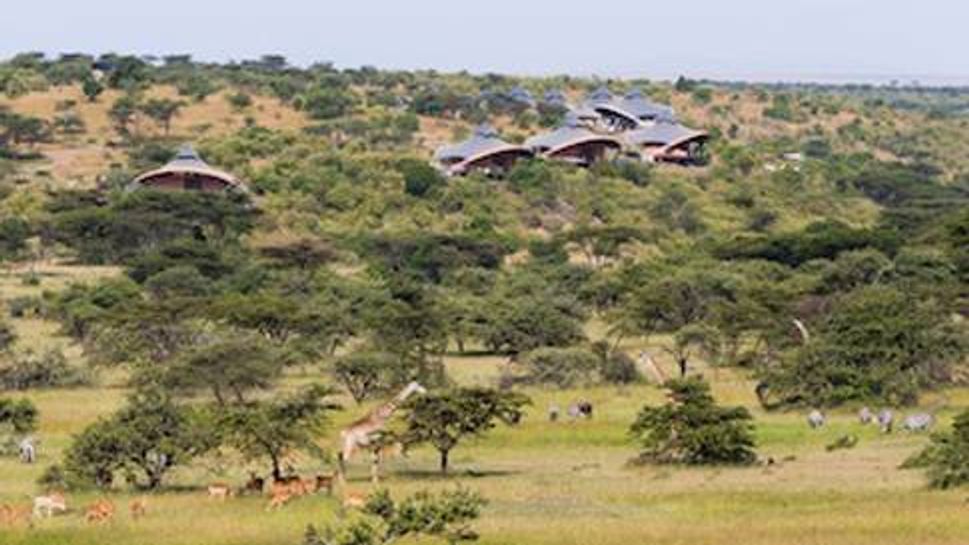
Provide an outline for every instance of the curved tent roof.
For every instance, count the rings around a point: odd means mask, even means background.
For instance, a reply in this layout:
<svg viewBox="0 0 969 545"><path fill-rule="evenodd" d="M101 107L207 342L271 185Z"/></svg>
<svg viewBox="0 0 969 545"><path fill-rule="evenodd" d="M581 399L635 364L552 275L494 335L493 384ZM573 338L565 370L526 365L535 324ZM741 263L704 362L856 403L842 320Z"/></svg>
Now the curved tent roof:
<svg viewBox="0 0 969 545"><path fill-rule="evenodd" d="M547 104L559 106L565 106L567 103L567 98L564 92L559 89L550 89L544 93L543 97L543 101Z"/></svg>
<svg viewBox="0 0 969 545"><path fill-rule="evenodd" d="M140 175L132 182L132 186L136 188L154 179L170 175L187 174L192 174L217 180L223 184L229 189L245 189L244 184L234 176L230 174L212 167L205 162L201 158L191 145L186 144L180 147L172 161L159 168Z"/></svg>
<svg viewBox="0 0 969 545"><path fill-rule="evenodd" d="M622 100L617 102L616 106L639 119L651 119L671 122L675 122L675 112L672 107L653 102L644 95L641 90L635 89L625 95Z"/></svg>
<svg viewBox="0 0 969 545"><path fill-rule="evenodd" d="M586 96L586 102L594 104L597 103L602 103L611 102L614 98L614 96L608 88L604 86L600 86Z"/></svg>
<svg viewBox="0 0 969 545"><path fill-rule="evenodd" d="M574 113L569 113L560 127L553 131L530 138L525 142L525 146L535 151L551 155L563 150L577 145L593 143L602 143L617 148L621 147L621 141L611 136L598 134L584 127Z"/></svg>
<svg viewBox="0 0 969 545"><path fill-rule="evenodd" d="M691 140L701 138L706 139L709 135L705 132L688 128L676 123L668 123L662 122L626 133L626 139L630 144L635 146L654 145L671 148Z"/></svg>
<svg viewBox="0 0 969 545"><path fill-rule="evenodd" d="M521 86L516 86L508 93L508 97L517 102L531 105L535 102L533 96L528 90Z"/></svg>
<svg viewBox="0 0 969 545"><path fill-rule="evenodd" d="M499 138L497 133L491 125L483 124L476 128L471 138L456 145L443 147L435 153L435 159L445 164L466 163L472 163L492 155L507 153L520 153L524 155L531 155L531 151L524 147L509 143Z"/></svg>

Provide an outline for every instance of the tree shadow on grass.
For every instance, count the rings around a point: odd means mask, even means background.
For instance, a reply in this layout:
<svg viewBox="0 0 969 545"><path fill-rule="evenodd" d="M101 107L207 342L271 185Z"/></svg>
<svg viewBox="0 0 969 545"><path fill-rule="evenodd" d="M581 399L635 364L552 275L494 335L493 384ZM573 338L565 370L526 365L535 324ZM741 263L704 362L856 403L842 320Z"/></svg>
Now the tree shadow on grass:
<svg viewBox="0 0 969 545"><path fill-rule="evenodd" d="M445 481L455 479L471 479L512 476L521 474L521 471L513 470L483 470L466 468L464 469L452 469L446 474L442 474L439 470L423 469L410 469L395 471L393 475L399 477L415 480L428 481Z"/></svg>

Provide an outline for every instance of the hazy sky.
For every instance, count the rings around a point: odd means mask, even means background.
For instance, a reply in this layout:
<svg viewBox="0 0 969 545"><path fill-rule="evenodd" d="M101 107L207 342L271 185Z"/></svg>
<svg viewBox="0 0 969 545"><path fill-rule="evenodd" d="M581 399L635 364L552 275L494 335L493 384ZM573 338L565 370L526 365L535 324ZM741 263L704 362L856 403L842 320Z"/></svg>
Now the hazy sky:
<svg viewBox="0 0 969 545"><path fill-rule="evenodd" d="M263 53L282 53L298 65L327 60L341 67L371 65L386 68L435 68L441 70L491 71L520 74L561 73L659 77L673 77L681 73L696 77L779 79L859 79L870 77L969 82L969 2L960 0L687 0L656 2L645 0L340 0L277 0L253 2L238 0L59 0L4 0L0 10L0 57L24 50L153 53L188 53L205 60L253 58Z"/></svg>

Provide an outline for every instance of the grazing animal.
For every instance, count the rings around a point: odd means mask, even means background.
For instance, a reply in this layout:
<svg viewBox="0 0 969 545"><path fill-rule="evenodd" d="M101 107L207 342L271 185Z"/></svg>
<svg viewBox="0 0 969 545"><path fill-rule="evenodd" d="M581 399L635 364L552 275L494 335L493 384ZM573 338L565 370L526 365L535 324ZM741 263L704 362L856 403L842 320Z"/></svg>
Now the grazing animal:
<svg viewBox="0 0 969 545"><path fill-rule="evenodd" d="M129 503L129 510L132 518L136 520L146 515L147 513L147 498L143 497L138 498L133 500Z"/></svg>
<svg viewBox="0 0 969 545"><path fill-rule="evenodd" d="M224 501L232 495L232 490L228 484L219 482L220 483L213 483L207 487L208 496L213 499L217 499L221 501Z"/></svg>
<svg viewBox="0 0 969 545"><path fill-rule="evenodd" d="M593 407L591 402L585 400L581 400L577 403L578 411L582 417L591 419L593 415Z"/></svg>
<svg viewBox="0 0 969 545"><path fill-rule="evenodd" d="M893 426L894 416L892 411L888 409L883 409L878 413L877 420L880 430L884 433L891 433Z"/></svg>
<svg viewBox="0 0 969 545"><path fill-rule="evenodd" d="M115 507L113 503L106 499L100 499L87 507L85 511L85 518L88 523L101 523L106 522L112 518L115 511Z"/></svg>
<svg viewBox="0 0 969 545"><path fill-rule="evenodd" d="M657 384L664 384L668 378L661 368L648 352L642 350L639 355L638 363L641 368L645 369L647 375Z"/></svg>
<svg viewBox="0 0 969 545"><path fill-rule="evenodd" d="M817 429L825 425L826 419L823 413L816 409L810 412L807 418L809 426L813 429Z"/></svg>
<svg viewBox="0 0 969 545"><path fill-rule="evenodd" d="M557 422L559 418L560 414L560 410L559 405L553 404L549 406L548 413L548 418L550 422Z"/></svg>
<svg viewBox="0 0 969 545"><path fill-rule="evenodd" d="M860 409L858 414L859 422L864 425L870 424L874 419L874 415L870 409L866 405Z"/></svg>
<svg viewBox="0 0 969 545"><path fill-rule="evenodd" d="M265 484L265 479L259 476L254 472L250 472L250 477L243 489L243 493L249 493L262 494Z"/></svg>
<svg viewBox="0 0 969 545"><path fill-rule="evenodd" d="M934 422L934 419L933 415L926 413L917 413L906 417L905 418L902 423L902 427L906 430L912 432L919 432L926 431L931 428Z"/></svg>
<svg viewBox="0 0 969 545"><path fill-rule="evenodd" d="M344 491L342 502L343 509L361 509L366 506L366 495L360 492Z"/></svg>
<svg viewBox="0 0 969 545"><path fill-rule="evenodd" d="M314 489L315 493L325 489L327 494L328 495L332 495L333 491L334 479L334 475L328 475L318 474L315 478Z"/></svg>
<svg viewBox="0 0 969 545"><path fill-rule="evenodd" d="M346 475L346 464L358 450L372 447L379 434L384 428L387 422L401 404L413 395L426 393L426 389L417 382L409 382L396 396L386 403L378 407L340 432L341 446L339 457L340 475ZM380 459L375 457L374 464Z"/></svg>
<svg viewBox="0 0 969 545"><path fill-rule="evenodd" d="M19 458L22 463L29 464L33 464L36 460L36 447L33 440L29 437L19 441L18 448Z"/></svg>
<svg viewBox="0 0 969 545"><path fill-rule="evenodd" d="M63 495L59 493L52 493L45 496L39 496L34 498L33 503L33 516L40 518L48 518L59 512L62 513L67 511L66 501Z"/></svg>
<svg viewBox="0 0 969 545"><path fill-rule="evenodd" d="M281 508L292 499L293 495L288 487L281 487L272 491L271 497L266 509L267 511L276 510Z"/></svg>
<svg viewBox="0 0 969 545"><path fill-rule="evenodd" d="M579 407L577 403L573 403L568 406L567 412L570 420L575 420L581 417L581 413Z"/></svg>
<svg viewBox="0 0 969 545"><path fill-rule="evenodd" d="M8 525L13 526L21 522L25 522L31 525L32 505L17 505L3 504L0 508L0 521Z"/></svg>

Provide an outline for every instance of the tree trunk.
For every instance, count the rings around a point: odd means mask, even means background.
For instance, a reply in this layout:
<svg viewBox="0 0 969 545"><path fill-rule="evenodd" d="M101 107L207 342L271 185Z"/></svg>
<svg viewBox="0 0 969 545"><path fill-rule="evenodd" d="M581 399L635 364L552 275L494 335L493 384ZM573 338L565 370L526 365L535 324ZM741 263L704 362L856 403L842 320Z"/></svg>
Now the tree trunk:
<svg viewBox="0 0 969 545"><path fill-rule="evenodd" d="M441 473L446 475L448 472L449 450L440 450L440 467Z"/></svg>
<svg viewBox="0 0 969 545"><path fill-rule="evenodd" d="M272 475L274 480L278 481L282 480L282 474L278 457L274 454L270 454L271 461L272 465Z"/></svg>

